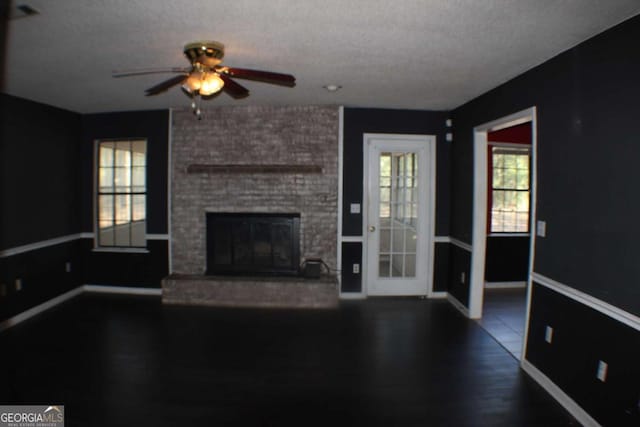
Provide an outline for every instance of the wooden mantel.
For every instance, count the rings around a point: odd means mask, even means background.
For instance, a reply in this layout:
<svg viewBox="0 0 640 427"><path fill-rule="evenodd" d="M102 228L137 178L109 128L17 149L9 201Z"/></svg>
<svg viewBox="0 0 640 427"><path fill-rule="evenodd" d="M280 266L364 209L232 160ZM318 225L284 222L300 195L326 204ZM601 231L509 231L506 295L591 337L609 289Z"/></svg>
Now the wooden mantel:
<svg viewBox="0 0 640 427"><path fill-rule="evenodd" d="M257 173L280 174L320 174L324 171L320 165L290 164L204 164L191 164L187 166L187 173L192 174L202 173L215 174L238 174Z"/></svg>

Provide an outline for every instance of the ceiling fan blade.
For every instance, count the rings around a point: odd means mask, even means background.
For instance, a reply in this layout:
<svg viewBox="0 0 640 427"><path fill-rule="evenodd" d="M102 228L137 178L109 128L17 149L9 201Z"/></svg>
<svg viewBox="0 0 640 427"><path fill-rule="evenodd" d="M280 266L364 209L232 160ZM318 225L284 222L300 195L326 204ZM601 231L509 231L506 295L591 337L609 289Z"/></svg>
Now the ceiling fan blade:
<svg viewBox="0 0 640 427"><path fill-rule="evenodd" d="M279 73L257 70L237 68L227 67L219 67L218 71L221 75L225 74L231 77L260 81L264 82L292 87L295 86L295 77L291 75Z"/></svg>
<svg viewBox="0 0 640 427"><path fill-rule="evenodd" d="M147 69L125 70L114 70L112 73L112 77L116 78L132 76L154 74L179 73L187 73L191 70L188 68L184 68L174 67L172 68L163 68Z"/></svg>
<svg viewBox="0 0 640 427"><path fill-rule="evenodd" d="M243 98L249 95L249 90L243 86L231 79L228 75L224 74L219 74L221 78L224 82L223 90L231 96L236 99Z"/></svg>
<svg viewBox="0 0 640 427"><path fill-rule="evenodd" d="M147 96L155 95L165 91L174 86L181 83L187 79L188 75L184 74L180 74L182 75L175 76L154 86L150 88L145 91Z"/></svg>

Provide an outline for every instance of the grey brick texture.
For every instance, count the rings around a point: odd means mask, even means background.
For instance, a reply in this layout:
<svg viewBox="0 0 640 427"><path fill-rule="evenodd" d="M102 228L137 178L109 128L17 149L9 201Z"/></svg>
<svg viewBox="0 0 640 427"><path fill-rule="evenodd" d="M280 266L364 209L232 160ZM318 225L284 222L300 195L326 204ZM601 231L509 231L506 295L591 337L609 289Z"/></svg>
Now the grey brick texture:
<svg viewBox="0 0 640 427"><path fill-rule="evenodd" d="M243 106L205 109L202 120L197 120L189 109L173 111L171 154L172 181L171 206L172 263L174 274L203 274L206 268L206 212L297 213L301 214L300 241L301 260L308 258L322 258L332 269L337 267L338 106ZM223 170L214 172L188 172L189 165L312 165L321 167L321 173L258 173L228 173Z"/></svg>

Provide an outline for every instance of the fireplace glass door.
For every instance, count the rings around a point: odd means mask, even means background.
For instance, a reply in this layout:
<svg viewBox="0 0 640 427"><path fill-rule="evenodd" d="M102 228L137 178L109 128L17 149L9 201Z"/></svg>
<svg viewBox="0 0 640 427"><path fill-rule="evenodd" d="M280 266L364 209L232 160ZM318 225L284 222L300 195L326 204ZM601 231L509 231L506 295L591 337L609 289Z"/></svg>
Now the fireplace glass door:
<svg viewBox="0 0 640 427"><path fill-rule="evenodd" d="M299 265L299 222L300 218L298 214L244 214L211 213L207 215L207 274L255 274L273 275L277 274L290 275L297 274Z"/></svg>

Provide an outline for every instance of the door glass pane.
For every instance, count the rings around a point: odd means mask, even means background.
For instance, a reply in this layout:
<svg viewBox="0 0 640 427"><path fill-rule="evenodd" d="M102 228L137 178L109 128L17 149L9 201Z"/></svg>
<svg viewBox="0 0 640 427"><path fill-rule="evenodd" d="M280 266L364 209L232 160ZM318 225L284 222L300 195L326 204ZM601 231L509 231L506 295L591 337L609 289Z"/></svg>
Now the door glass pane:
<svg viewBox="0 0 640 427"><path fill-rule="evenodd" d="M391 271L391 276L394 277L403 277L404 263L404 255L400 254L394 254L393 256L392 254Z"/></svg>
<svg viewBox="0 0 640 427"><path fill-rule="evenodd" d="M378 256L379 278L407 278L416 276L416 255L418 239L417 229L419 193L417 187L418 157L416 153L394 152L380 154L380 173L378 191L378 204L379 249Z"/></svg>
<svg viewBox="0 0 640 427"><path fill-rule="evenodd" d="M379 268L378 277L382 278L389 277L390 275L390 257L387 253L387 255L380 254L379 259Z"/></svg>

